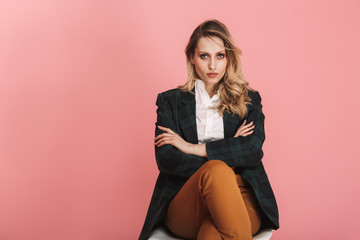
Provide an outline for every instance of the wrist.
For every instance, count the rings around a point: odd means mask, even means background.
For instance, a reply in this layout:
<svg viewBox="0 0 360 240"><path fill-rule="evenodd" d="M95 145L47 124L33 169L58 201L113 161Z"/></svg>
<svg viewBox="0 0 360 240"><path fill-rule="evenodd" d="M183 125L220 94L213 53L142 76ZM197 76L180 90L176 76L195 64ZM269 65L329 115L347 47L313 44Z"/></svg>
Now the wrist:
<svg viewBox="0 0 360 240"><path fill-rule="evenodd" d="M198 156L203 157L207 157L206 147L205 144L190 144L189 149L189 154L197 155Z"/></svg>
<svg viewBox="0 0 360 240"><path fill-rule="evenodd" d="M196 154L196 145L198 144L194 144L190 143L189 142L187 154L191 154L196 155L195 152Z"/></svg>

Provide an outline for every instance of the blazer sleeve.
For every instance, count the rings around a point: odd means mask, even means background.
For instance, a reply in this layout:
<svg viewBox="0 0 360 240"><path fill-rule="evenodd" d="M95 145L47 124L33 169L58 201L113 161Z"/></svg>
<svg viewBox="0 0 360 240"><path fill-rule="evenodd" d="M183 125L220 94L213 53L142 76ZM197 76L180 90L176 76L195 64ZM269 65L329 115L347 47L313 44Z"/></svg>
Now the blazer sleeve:
<svg viewBox="0 0 360 240"><path fill-rule="evenodd" d="M185 177L189 177L193 175L208 159L194 155L184 153L175 147L169 144L167 144L160 147L155 146L155 153L157 165L160 172L171 175L175 175ZM163 126L171 129L179 134L176 130L177 125L175 121L178 121L176 112L177 110L176 104L171 104L175 102L175 95L171 98L168 97L164 98L160 93L157 98L156 105L158 106L157 111L157 119L155 132L155 136L165 132L161 130L156 126Z"/></svg>
<svg viewBox="0 0 360 240"><path fill-rule="evenodd" d="M246 137L241 136L234 138L226 138L206 143L206 147L208 158L208 160L218 159L223 161L231 167L255 167L260 163L263 156L262 146L265 139L264 122L265 117L262 111L261 97L257 90L252 100L252 105L250 105L248 113L246 118L248 123L254 120L254 132Z"/></svg>

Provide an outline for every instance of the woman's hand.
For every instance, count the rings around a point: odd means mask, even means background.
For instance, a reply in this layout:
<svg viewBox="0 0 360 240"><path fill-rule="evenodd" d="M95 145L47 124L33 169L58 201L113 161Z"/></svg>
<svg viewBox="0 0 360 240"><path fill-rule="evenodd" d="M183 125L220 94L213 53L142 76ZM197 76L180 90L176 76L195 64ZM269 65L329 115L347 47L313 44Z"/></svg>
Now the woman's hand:
<svg viewBox="0 0 360 240"><path fill-rule="evenodd" d="M254 124L253 126L253 121L248 124L245 125L246 121L246 118L245 120L241 126L239 127L234 136L234 138L239 136L243 136L244 137L249 135L253 133L254 130L250 130L252 129L256 126Z"/></svg>
<svg viewBox="0 0 360 240"><path fill-rule="evenodd" d="M166 144L168 144L172 145L177 148L181 151L185 153L190 154L192 147L193 144L187 142L181 138L178 134L174 132L170 129L165 127L159 126L158 127L158 128L166 132L161 134L160 134L154 138L155 144L158 147L160 147Z"/></svg>

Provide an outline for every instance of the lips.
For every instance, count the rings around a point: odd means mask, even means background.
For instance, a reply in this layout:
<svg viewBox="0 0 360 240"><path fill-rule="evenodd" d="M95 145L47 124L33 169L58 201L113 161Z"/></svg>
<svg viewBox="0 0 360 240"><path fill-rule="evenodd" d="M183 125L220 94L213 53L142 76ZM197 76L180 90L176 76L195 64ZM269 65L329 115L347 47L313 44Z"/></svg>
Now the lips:
<svg viewBox="0 0 360 240"><path fill-rule="evenodd" d="M214 77L218 75L218 73L207 73L207 76L212 77Z"/></svg>

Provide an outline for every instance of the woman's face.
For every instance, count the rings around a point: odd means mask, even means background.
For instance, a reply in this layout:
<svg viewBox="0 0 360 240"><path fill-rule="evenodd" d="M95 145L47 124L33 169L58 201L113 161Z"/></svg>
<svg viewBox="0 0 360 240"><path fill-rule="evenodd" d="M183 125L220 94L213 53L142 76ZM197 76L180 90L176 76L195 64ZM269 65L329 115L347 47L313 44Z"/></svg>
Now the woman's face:
<svg viewBox="0 0 360 240"><path fill-rule="evenodd" d="M194 54L191 58L191 63L195 65L195 69L197 74L200 78L204 82L207 89L214 89L217 83L221 80L225 73L227 64L226 53L224 45L222 40L218 37L211 37L213 38L205 37L201 37L198 41L197 46ZM218 73L213 75L209 73Z"/></svg>

